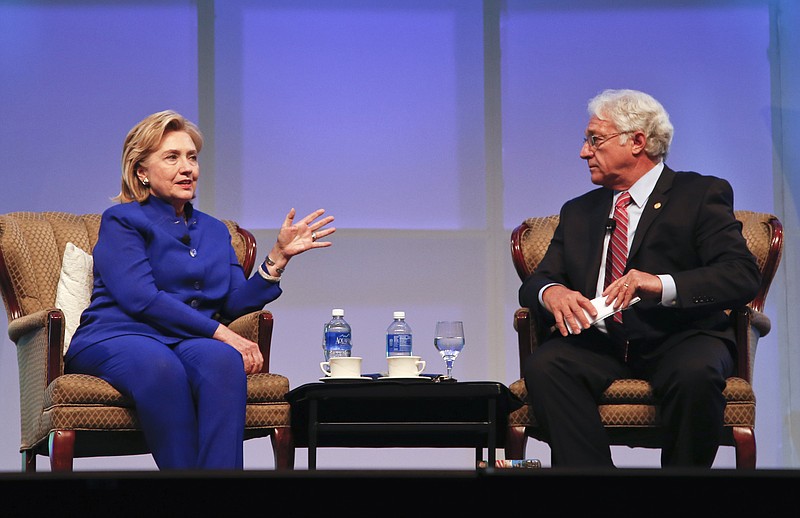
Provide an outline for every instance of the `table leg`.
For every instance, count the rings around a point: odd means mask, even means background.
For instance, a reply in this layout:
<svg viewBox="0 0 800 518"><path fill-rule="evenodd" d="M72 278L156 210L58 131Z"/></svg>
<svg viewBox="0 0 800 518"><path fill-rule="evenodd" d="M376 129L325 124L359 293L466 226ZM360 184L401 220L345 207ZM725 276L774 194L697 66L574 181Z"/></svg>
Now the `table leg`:
<svg viewBox="0 0 800 518"><path fill-rule="evenodd" d="M316 399L311 399L309 403L309 419L308 428L309 432L308 443L308 469L312 470L316 470L316 456L318 427L318 407Z"/></svg>
<svg viewBox="0 0 800 518"><path fill-rule="evenodd" d="M493 398L489 398L488 403L488 417L489 415L488 424L489 428L487 441L488 455L488 467L494 468L496 457L496 448L497 444L495 419L496 415L496 400Z"/></svg>

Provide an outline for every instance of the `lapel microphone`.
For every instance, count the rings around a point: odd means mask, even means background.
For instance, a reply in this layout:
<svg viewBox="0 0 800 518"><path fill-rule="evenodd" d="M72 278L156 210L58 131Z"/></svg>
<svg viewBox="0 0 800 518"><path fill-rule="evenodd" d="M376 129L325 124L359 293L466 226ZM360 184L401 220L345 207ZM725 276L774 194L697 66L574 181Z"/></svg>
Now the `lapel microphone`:
<svg viewBox="0 0 800 518"><path fill-rule="evenodd" d="M617 221L612 218L607 219L607 220L605 228L606 232L612 232L614 231L616 226L616 222Z"/></svg>
<svg viewBox="0 0 800 518"><path fill-rule="evenodd" d="M187 229L187 233L179 239L184 245L190 246L191 244L191 239ZM187 227L196 224L197 220L193 217L191 220L187 222Z"/></svg>

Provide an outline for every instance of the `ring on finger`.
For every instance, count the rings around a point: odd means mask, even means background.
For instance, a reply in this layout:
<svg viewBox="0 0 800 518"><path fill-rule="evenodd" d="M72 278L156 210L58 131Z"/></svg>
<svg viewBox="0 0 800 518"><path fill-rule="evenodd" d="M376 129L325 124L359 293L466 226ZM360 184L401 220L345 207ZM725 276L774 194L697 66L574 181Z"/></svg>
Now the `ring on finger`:
<svg viewBox="0 0 800 518"><path fill-rule="evenodd" d="M317 237L317 235L315 231L312 231L311 235L312 241L316 241Z"/></svg>
<svg viewBox="0 0 800 518"><path fill-rule="evenodd" d="M623 286L626 288L630 287L629 286L629 284L627 283L623 283Z"/></svg>

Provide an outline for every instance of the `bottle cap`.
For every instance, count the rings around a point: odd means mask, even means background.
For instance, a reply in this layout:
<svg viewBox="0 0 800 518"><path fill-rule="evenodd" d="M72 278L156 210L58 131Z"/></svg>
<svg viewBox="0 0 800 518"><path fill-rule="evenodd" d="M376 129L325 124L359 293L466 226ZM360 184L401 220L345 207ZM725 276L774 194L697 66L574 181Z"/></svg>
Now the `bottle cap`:
<svg viewBox="0 0 800 518"><path fill-rule="evenodd" d="M393 318L396 319L405 319L405 312L403 311L395 311L393 314Z"/></svg>
<svg viewBox="0 0 800 518"><path fill-rule="evenodd" d="M332 312L332 316L337 317L335 316L343 317L344 315L344 310L342 309L333 309Z"/></svg>

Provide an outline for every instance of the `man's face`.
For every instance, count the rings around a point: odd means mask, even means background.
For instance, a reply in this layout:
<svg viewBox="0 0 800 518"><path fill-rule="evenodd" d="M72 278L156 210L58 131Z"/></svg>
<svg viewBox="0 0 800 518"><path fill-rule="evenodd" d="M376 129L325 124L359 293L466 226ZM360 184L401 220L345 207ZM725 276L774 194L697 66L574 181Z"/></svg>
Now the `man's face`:
<svg viewBox="0 0 800 518"><path fill-rule="evenodd" d="M593 116L589 121L585 132L586 140L581 148L580 155L586 161L590 171L592 183L613 189L622 184L626 183L626 174L634 164L633 156L631 148L633 139L629 138L622 144L621 134L614 124L609 121L603 120ZM594 136L594 145L591 144Z"/></svg>

